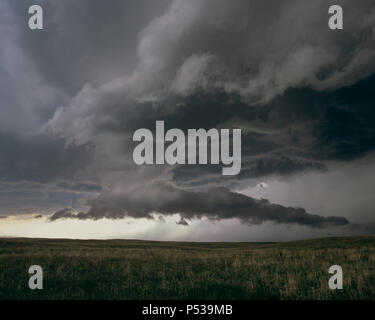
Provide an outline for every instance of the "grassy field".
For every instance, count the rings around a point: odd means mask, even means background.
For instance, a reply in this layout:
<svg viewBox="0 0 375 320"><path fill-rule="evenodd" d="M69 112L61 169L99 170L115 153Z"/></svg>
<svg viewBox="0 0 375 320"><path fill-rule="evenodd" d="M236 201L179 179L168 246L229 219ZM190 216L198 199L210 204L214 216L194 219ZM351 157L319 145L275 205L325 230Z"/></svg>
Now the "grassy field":
<svg viewBox="0 0 375 320"><path fill-rule="evenodd" d="M353 238L334 238L281 243L190 243L125 240L95 241L24 239L0 239L0 299L375 299L375 237L355 237ZM44 274L44 289L32 291L28 287L28 268L35 264L42 266ZM329 265L340 264L344 273L344 289L332 291L328 288Z"/></svg>

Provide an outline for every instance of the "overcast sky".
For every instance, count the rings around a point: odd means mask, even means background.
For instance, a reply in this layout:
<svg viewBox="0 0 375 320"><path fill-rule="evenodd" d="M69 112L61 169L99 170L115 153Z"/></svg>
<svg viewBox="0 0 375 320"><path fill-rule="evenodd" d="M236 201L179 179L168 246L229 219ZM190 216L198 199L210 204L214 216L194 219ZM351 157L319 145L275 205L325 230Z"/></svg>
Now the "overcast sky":
<svg viewBox="0 0 375 320"><path fill-rule="evenodd" d="M344 10L344 30L329 30L327 0L233 0L73 0L55 1L1 0L0 6L0 236L99 238L130 238L208 241L272 241L324 236L375 233L375 152L375 8L372 0L335 0ZM133 160L133 132L142 127L154 131L156 120L164 120L166 128L195 129L242 129L242 170L237 176L223 176L220 165L157 165L137 166ZM44 30L28 29L28 7L37 3L44 8Z"/></svg>

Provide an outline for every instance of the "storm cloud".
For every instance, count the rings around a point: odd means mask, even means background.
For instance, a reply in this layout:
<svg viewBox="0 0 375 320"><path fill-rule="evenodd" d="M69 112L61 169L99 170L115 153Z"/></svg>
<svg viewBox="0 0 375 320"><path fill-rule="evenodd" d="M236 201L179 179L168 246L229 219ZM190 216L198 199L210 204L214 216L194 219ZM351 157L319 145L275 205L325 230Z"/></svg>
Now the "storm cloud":
<svg viewBox="0 0 375 320"><path fill-rule="evenodd" d="M151 20L139 33L136 55L136 62L132 71L98 86L86 84L68 105L60 107L44 127L45 131L63 138L69 144L80 145L90 142L121 165L124 172L138 169L132 165L131 153L134 146L131 142L132 133L139 128L153 129L156 120L163 119L168 128L241 128L243 132L242 173L235 179L221 178L216 167L178 167L174 171L172 180L185 187L222 185L228 187L241 186L243 180L275 175L285 176L310 170L324 170L328 160L350 160L364 155L374 149L374 104L368 97L374 85L373 68L375 56L373 24L375 17L368 9L371 2L363 1L356 11L346 14L345 27L353 31L344 34L331 31L327 26L328 7L325 1L310 3L298 1L272 1L272 9L259 1L171 1L160 15ZM345 7L349 7L348 1L339 1Z"/></svg>
<svg viewBox="0 0 375 320"><path fill-rule="evenodd" d="M293 178L317 173L324 174L340 163L352 162L369 156L375 149L375 105L372 97L375 89L375 11L372 0L363 0L355 4L348 0L338 0L334 3L344 7L344 30L333 31L328 28L328 3L324 0L309 1L211 0L131 0L33 1L25 0L15 1L5 0L0 3L0 28L5 31L0 41L0 149L1 203L4 214L24 211L31 207L33 212L54 213L50 219L153 218L153 213L164 215L180 214L179 225L186 225L193 219L225 220L235 218L247 224L271 222L321 228L348 225L348 221L338 209L332 213L294 207L244 195L241 191L268 179L287 181ZM140 128L154 130L156 120L164 120L166 128L195 129L226 128L242 130L242 169L238 176L222 177L220 166L207 165L155 166L136 166L131 155L135 146L132 138L134 131ZM40 32L33 32L25 27L27 6L39 3L44 7L46 28ZM310 193L307 185L300 198L308 198ZM362 207L370 207L372 202L367 196ZM329 187L321 198L329 198ZM39 187L34 191L30 184L37 183Z"/></svg>
<svg viewBox="0 0 375 320"><path fill-rule="evenodd" d="M180 214L181 219L177 224L188 225L186 219L200 219L204 217L214 220L219 220L236 218L247 224L258 224L268 221L289 224L296 224L318 228L337 226L349 224L348 220L342 217L324 217L307 213L304 209L300 208L285 207L277 204L272 204L266 199L257 200L238 193L232 192L224 188L217 188L211 189L206 192L191 192L161 184L154 184L141 189L137 189L125 194L117 194L116 192L104 193L99 197L91 201L89 211L75 214L73 210L69 208L62 209L50 217L52 221L63 218L90 219L99 219L103 218L118 219L126 217L143 218L152 218L151 213L160 213L167 215Z"/></svg>

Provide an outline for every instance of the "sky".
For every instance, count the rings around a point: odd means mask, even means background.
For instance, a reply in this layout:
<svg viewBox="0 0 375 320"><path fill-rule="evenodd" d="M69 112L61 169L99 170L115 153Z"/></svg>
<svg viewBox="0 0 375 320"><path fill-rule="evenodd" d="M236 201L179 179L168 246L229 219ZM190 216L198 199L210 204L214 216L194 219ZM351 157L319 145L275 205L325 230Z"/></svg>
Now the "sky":
<svg viewBox="0 0 375 320"><path fill-rule="evenodd" d="M375 104L372 98L375 87L375 8L372 0L335 0L344 10L344 30L332 30L328 28L329 4L326 0L233 0L71 0L57 1L1 0L0 5L0 237L32 237L102 239L119 238L200 241L284 241L318 237L375 234L375 151ZM164 121L166 129L241 129L242 168L238 175L224 176L220 165L136 165L133 159L133 133L142 127L155 132L155 121ZM44 30L30 30L28 8L36 3L43 8Z"/></svg>

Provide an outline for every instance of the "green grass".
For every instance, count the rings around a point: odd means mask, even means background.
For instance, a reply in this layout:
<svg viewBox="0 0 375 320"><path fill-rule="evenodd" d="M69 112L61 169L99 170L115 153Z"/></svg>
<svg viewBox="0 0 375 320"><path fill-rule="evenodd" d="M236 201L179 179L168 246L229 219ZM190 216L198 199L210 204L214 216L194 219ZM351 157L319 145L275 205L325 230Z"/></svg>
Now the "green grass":
<svg viewBox="0 0 375 320"><path fill-rule="evenodd" d="M200 243L158 242L127 240L96 241L36 239L0 239L0 299L375 299L375 237L353 237L351 238L332 238L283 243ZM344 275L344 289L332 291L328 287L328 268L334 264L342 265ZM28 268L35 264L42 266L44 274L44 289L32 291L28 287Z"/></svg>

